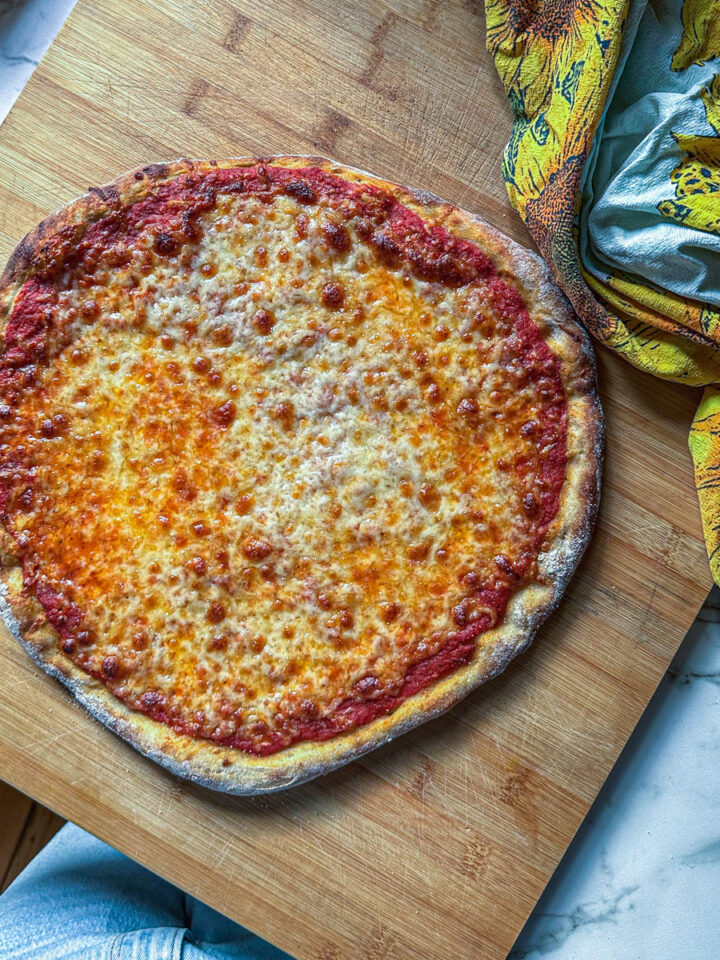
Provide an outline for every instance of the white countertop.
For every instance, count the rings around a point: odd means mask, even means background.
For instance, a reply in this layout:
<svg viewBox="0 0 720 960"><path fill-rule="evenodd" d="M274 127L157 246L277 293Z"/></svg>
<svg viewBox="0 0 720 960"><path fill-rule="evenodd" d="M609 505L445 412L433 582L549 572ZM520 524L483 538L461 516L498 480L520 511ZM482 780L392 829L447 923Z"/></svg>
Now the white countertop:
<svg viewBox="0 0 720 960"><path fill-rule="evenodd" d="M720 955L720 657L720 591L714 590L589 814L510 954L511 960L716 960ZM0 123L5 116L74 4L74 0L0 0Z"/></svg>

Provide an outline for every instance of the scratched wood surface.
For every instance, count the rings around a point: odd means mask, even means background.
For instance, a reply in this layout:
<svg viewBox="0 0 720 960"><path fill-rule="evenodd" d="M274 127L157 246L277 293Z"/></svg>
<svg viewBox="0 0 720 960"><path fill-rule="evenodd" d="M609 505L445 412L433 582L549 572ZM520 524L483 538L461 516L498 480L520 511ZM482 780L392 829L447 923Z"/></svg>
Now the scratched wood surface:
<svg viewBox="0 0 720 960"><path fill-rule="evenodd" d="M650 697L710 585L685 438L697 398L692 392L651 380L606 353L600 353L600 377L609 430L605 492L596 536L564 603L531 649L499 679L470 697L449 715L323 780L271 798L232 802L174 780L89 719L55 683L41 674L5 632L0 637L0 776L300 958L358 960L505 956ZM320 152L404 183L423 186L481 214L521 242L530 243L521 223L508 206L500 176L500 156L510 128L509 110L485 49L481 1L440 0L355 3L351 0L81 0L0 132L0 260L38 219L86 188L137 164L175 157Z"/></svg>

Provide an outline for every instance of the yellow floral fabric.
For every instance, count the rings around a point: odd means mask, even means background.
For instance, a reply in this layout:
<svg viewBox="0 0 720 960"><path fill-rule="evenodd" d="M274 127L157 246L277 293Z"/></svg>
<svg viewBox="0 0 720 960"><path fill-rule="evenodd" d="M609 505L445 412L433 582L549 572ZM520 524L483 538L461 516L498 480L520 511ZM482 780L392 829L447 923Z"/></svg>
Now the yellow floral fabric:
<svg viewBox="0 0 720 960"><path fill-rule="evenodd" d="M509 196L576 311L594 336L640 369L664 378L706 387L689 439L713 578L720 584L720 304L690 299L671 284L647 281L640 264L637 273L616 269L597 271L579 253L578 228L586 163L602 139L606 108L625 57L631 57L623 32L641 22L643 0L486 0L487 44L514 111L514 127L504 155L503 172ZM704 115L693 129L671 130L678 161L667 182L667 195L655 207L662 223L720 236L720 79L716 74L700 91ZM709 0L687 0L676 4L677 44L666 53L668 78L720 57L720 5ZM720 255L717 260L720 287Z"/></svg>
<svg viewBox="0 0 720 960"><path fill-rule="evenodd" d="M683 35L679 45L672 58L671 66L674 71L683 70L694 64L700 64L714 59L720 55L720 18L714 0L685 0L682 6Z"/></svg>

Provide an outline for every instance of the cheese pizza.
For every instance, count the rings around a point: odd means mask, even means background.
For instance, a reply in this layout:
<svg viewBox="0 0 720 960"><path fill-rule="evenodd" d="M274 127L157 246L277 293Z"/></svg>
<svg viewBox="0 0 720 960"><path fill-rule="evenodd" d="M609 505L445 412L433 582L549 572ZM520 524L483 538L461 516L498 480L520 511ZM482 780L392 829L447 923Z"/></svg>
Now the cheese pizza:
<svg viewBox="0 0 720 960"><path fill-rule="evenodd" d="M146 755L203 785L237 793L256 793L286 787L332 769L449 708L523 649L560 596L588 541L599 497L602 423L590 346L541 260L475 218L440 199L320 158L277 157L216 162L180 161L135 170L81 198L39 225L17 247L0 282L0 556L4 619L39 664L66 684L91 712Z"/></svg>

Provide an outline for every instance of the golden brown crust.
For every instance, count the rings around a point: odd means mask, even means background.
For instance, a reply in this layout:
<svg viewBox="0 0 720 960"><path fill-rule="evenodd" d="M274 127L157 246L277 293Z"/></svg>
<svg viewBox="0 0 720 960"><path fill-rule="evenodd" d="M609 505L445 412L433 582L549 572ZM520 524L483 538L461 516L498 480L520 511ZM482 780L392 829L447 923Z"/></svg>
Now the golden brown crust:
<svg viewBox="0 0 720 960"><path fill-rule="evenodd" d="M256 794L286 788L327 772L375 748L419 724L445 712L477 686L501 672L510 660L529 645L538 627L557 604L589 540L599 501L603 442L602 414L596 389L594 357L588 339L541 259L475 217L428 193L400 186L320 157L289 156L268 158L233 158L220 162L180 160L129 171L104 188L96 188L43 221L20 242L0 279L0 332L4 331L15 297L29 276L40 267L59 236L67 244L85 224L146 195L157 184L183 174L221 167L253 165L259 161L285 167L315 166L353 181L376 184L430 222L444 225L454 234L476 242L493 260L502 276L521 292L531 316L561 361L562 375L569 406L567 472L558 512L547 538L549 548L539 558L539 578L513 596L501 625L480 636L473 661L408 700L392 713L326 742L301 742L268 757L256 757L182 735L130 709L60 652L57 634L35 598L22 593L22 575L10 536L0 531L0 612L9 628L42 668L63 682L91 714L142 752L174 773L211 788L237 794Z"/></svg>

